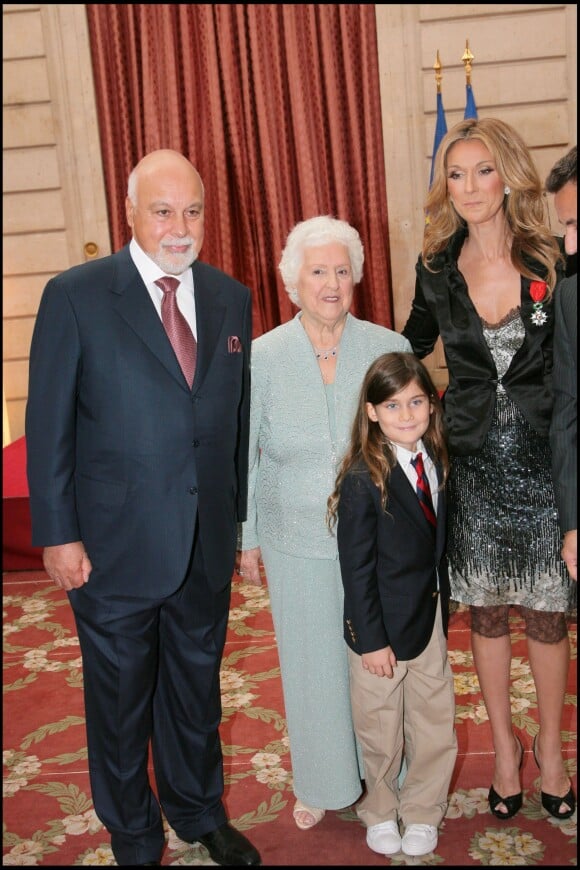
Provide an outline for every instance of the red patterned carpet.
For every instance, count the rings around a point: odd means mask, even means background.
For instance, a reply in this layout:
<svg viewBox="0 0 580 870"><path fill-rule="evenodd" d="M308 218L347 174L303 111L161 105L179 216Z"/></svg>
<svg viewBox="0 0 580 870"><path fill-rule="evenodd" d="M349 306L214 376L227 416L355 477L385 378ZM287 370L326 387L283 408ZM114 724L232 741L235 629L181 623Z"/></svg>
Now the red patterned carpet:
<svg viewBox="0 0 580 870"><path fill-rule="evenodd" d="M530 748L537 729L537 707L520 624L514 621L513 717L525 747L523 771L524 808L514 819L503 823L490 815L486 799L493 767L489 727L472 664L466 613L459 611L452 616L449 647L455 678L459 753L452 783L449 807L436 852L420 859L399 855L389 859L371 852L366 846L365 831L352 809L329 813L311 832L298 831L292 818L292 781L276 648L266 590L235 583L227 644L222 667L223 721L221 730L227 779L225 802L232 822L252 838L266 866L363 866L432 864L445 866L520 865L577 866L576 814L568 822L549 818L539 803L539 779ZM87 770L80 653L67 597L50 585L43 570L4 573L4 826L3 865L114 865L108 837L92 809ZM576 623L569 625L573 651L563 731L568 770L576 790ZM183 843L168 829L163 865L212 865L204 847Z"/></svg>

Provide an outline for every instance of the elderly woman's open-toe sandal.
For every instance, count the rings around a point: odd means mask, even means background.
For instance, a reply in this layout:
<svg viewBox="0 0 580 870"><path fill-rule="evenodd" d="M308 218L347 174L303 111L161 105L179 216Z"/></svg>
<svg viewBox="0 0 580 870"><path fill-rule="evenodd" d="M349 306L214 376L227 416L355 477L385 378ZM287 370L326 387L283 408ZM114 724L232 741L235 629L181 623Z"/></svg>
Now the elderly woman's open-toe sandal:
<svg viewBox="0 0 580 870"><path fill-rule="evenodd" d="M303 803L298 798L294 804L293 815L297 827L302 830L308 830L318 824L323 818L325 814L325 810L320 808L311 807Z"/></svg>

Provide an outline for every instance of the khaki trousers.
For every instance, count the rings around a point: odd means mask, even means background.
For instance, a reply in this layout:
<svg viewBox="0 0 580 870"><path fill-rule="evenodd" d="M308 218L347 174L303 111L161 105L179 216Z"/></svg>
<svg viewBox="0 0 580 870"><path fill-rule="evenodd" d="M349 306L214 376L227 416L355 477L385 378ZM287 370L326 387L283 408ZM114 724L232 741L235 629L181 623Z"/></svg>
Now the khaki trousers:
<svg viewBox="0 0 580 870"><path fill-rule="evenodd" d="M390 820L402 820L404 825L419 823L439 826L446 812L449 788L457 753L457 740L454 726L455 706L453 677L447 655L447 642L442 628L441 605L439 600L432 636L426 649L414 660L398 662L391 679L374 675L363 669L361 657L349 649L350 684L354 726L362 748L365 772L366 794L357 806L357 815L367 827ZM398 782L403 753L406 761L407 771L401 786Z"/></svg>

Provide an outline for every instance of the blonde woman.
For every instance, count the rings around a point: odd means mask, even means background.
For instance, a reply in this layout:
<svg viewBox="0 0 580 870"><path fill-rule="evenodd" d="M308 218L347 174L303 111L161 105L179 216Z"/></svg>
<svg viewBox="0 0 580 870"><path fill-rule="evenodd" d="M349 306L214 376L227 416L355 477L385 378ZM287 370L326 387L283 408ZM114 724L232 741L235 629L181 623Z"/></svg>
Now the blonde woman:
<svg viewBox="0 0 580 870"><path fill-rule="evenodd" d="M444 400L451 458L448 554L452 598L470 606L473 656L491 727L495 758L489 793L490 810L497 819L508 820L518 812L524 800L520 776L524 747L513 729L510 699L511 642L509 616L512 606L524 617L529 659L537 693L539 727L535 747L541 765L543 806L558 819L568 818L575 810L575 797L562 759L561 724L569 661L566 613L576 594L560 555L560 539L551 474L549 429L552 407L553 290L564 269L559 247L548 228L543 188L528 147L514 128L498 119L462 120L445 135L437 153L433 183L425 203L429 218L416 270L416 290L410 316L403 332L420 358L431 352L439 335L443 342L450 382Z"/></svg>

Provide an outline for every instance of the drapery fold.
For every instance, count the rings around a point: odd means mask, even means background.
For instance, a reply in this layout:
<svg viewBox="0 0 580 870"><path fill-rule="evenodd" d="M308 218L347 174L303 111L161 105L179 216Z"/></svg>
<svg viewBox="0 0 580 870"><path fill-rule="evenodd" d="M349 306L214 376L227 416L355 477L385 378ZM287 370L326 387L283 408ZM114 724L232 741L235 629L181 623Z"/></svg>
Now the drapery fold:
<svg viewBox="0 0 580 870"><path fill-rule="evenodd" d="M200 171L206 190L206 236L201 257L235 276L253 290L255 336L291 318L295 311L283 288L277 267L287 234L297 221L319 214L330 214L348 221L359 230L365 249L364 279L354 295L353 314L393 327L386 192L374 6L351 4L137 4L133 5L91 4L86 6L113 248L117 249L129 239L124 207L127 175L143 154L160 147L181 150Z"/></svg>

